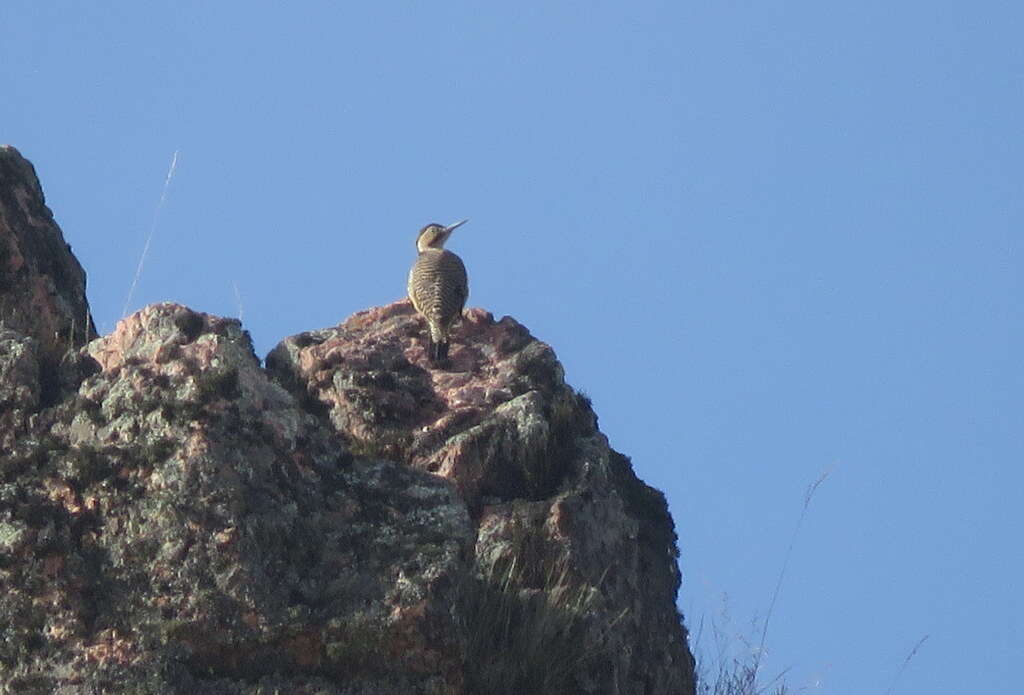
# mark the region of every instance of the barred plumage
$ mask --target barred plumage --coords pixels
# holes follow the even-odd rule
[[[460,316],[468,296],[468,281],[465,266],[458,256],[442,247],[454,229],[466,222],[464,221],[447,227],[436,224],[429,224],[420,231],[417,240],[418,257],[410,272],[408,282],[408,294],[415,308],[427,321],[430,334],[430,345],[429,356],[433,362],[440,363],[447,359],[449,329]]]

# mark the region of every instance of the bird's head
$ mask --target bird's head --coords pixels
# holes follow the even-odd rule
[[[432,223],[425,226],[421,229],[418,235],[416,245],[419,253],[429,248],[441,249],[453,230],[469,221],[465,219],[461,221],[448,226]]]

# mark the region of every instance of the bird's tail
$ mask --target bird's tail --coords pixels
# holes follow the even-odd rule
[[[446,333],[430,321],[430,344],[428,353],[431,361],[436,364],[440,364],[448,359],[449,343]]]
[[[432,339],[430,347],[430,358],[433,363],[438,364],[444,363],[448,359],[449,343],[447,340],[439,341],[433,341]]]

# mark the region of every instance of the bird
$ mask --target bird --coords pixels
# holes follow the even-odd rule
[[[416,242],[418,256],[410,271],[407,286],[408,295],[415,309],[427,321],[430,339],[428,354],[430,360],[436,365],[447,361],[449,346],[448,336],[451,326],[461,315],[468,296],[468,282],[466,270],[462,260],[455,254],[443,247],[452,232],[469,221],[465,219],[447,226],[435,223],[428,224],[419,231]]]

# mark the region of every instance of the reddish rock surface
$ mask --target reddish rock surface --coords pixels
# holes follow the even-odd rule
[[[344,435],[354,451],[391,458],[451,480],[471,505],[479,506],[485,498],[515,493],[542,495],[558,472],[544,470],[544,463],[560,461],[546,455],[571,436],[569,420],[576,416],[576,394],[563,383],[561,367],[548,346],[533,339],[525,328],[509,317],[497,322],[485,311],[470,308],[453,332],[449,366],[435,370],[427,359],[423,323],[406,299],[390,305],[358,313],[339,327],[304,333],[283,341],[267,358],[268,370],[314,406],[326,408],[331,424]]]

